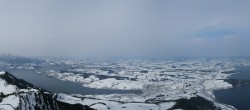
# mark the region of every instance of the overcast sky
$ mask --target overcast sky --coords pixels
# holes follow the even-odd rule
[[[77,57],[97,57],[106,56],[110,57],[114,56],[129,57],[137,56],[144,57],[195,56],[250,56],[250,1],[248,0],[163,0],[43,0],[39,1],[31,0],[4,0],[0,1],[0,54],[4,54],[8,53],[25,56],[54,56]]]

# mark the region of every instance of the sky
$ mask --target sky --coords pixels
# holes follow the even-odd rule
[[[250,56],[250,1],[248,0],[156,0],[43,0],[39,1],[29,0],[2,0],[0,3],[0,54],[11,54],[23,56],[44,56],[67,57],[160,57],[191,56],[193,57],[210,56],[214,57],[219,56]]]

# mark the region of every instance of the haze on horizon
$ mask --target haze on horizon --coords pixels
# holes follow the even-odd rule
[[[183,1],[179,0],[107,0],[103,1],[93,0],[78,0],[74,1],[66,0],[52,0],[34,1],[30,0],[22,1],[7,1],[0,1],[0,54],[9,53],[24,56],[49,56],[72,57],[90,57],[111,56],[132,57],[130,56],[153,57],[182,56],[250,56],[250,12],[250,0],[244,0],[236,1],[234,0],[210,0],[206,1],[196,0]]]

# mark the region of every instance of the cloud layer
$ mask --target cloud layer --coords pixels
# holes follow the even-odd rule
[[[250,24],[249,1],[237,1],[219,0],[201,1],[197,0],[185,1],[170,0],[166,1],[162,0],[154,1],[156,0],[118,0],[97,1],[95,0],[73,1],[62,0],[58,1],[46,0],[42,1],[0,1],[0,53],[9,53],[26,56],[44,56],[89,57],[99,57],[106,56],[111,57],[115,56],[128,57],[135,56],[146,57],[191,56],[249,56],[250,36]]]

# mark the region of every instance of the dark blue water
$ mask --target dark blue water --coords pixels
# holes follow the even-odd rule
[[[219,102],[227,104],[232,105],[238,109],[239,110],[249,110],[250,108],[250,86],[241,86],[241,87],[229,89],[221,90],[214,91],[214,94],[216,98]],[[238,73],[233,75],[232,74],[231,79],[250,79],[250,66],[239,66],[241,67],[236,67],[236,71]]]
[[[13,70],[7,70],[9,73],[20,79],[24,79],[25,81],[29,82],[38,87],[44,88],[45,89],[51,92],[58,93],[78,94],[86,95],[90,95],[99,94],[97,95],[104,94],[112,94],[116,93],[121,94],[126,94],[130,93],[137,94],[142,94],[142,91],[138,90],[119,90],[101,89],[97,89],[85,87],[80,84],[68,81],[63,81],[56,79],[40,75],[34,74],[34,71],[32,70],[15,70],[11,69]],[[5,70],[6,72],[6,69],[0,68],[0,71]]]
[[[234,74],[229,78],[234,79],[244,79],[242,80],[246,79],[250,79],[250,66],[237,66],[235,72],[238,74]]]

